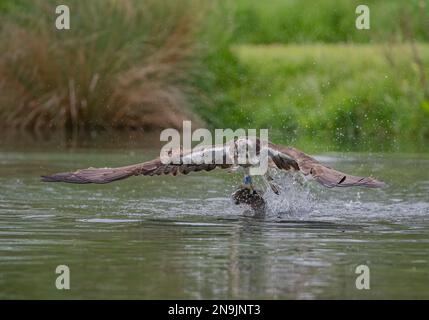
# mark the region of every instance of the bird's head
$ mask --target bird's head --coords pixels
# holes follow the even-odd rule
[[[257,155],[259,154],[259,143],[258,139],[239,138],[234,141],[234,155],[236,159],[243,161],[243,163],[249,163],[255,165],[259,163],[259,159]]]

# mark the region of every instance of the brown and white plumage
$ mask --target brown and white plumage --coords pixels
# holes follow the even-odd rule
[[[385,186],[384,182],[379,181],[371,177],[362,177],[350,175],[331,168],[321,163],[298,149],[291,147],[285,147],[269,143],[269,148],[278,152],[279,153],[278,157],[282,158],[285,155],[296,161],[300,172],[306,176],[310,175],[312,177],[318,182],[326,187],[343,187],[360,186],[372,188],[377,188]],[[276,163],[277,167],[281,169],[281,165]]]
[[[191,152],[177,152],[174,161],[167,163],[163,163],[160,158],[138,164],[115,168],[91,168],[79,170],[72,172],[60,173],[48,176],[42,176],[42,181],[49,182],[62,182],[84,184],[93,183],[102,184],[124,179],[133,176],[143,175],[146,176],[187,174],[191,172],[206,171],[210,171],[216,168],[226,169],[238,166],[247,167],[251,166],[251,163],[243,164],[237,163],[237,155],[234,147],[240,142],[248,144],[249,140],[245,138],[239,138],[228,144],[217,146],[202,147]],[[327,187],[341,187],[360,186],[372,188],[383,187],[384,183],[373,178],[369,177],[359,177],[346,174],[326,166],[299,150],[291,147],[285,147],[278,145],[268,143],[266,147],[270,166],[279,169],[287,171],[292,170],[299,171],[306,176],[311,176],[318,182]],[[211,163],[205,163],[201,160],[209,153],[213,154]],[[220,164],[215,163],[216,156],[214,156],[217,151],[224,161]],[[256,140],[257,144],[256,151],[257,155],[261,154],[260,140]]]

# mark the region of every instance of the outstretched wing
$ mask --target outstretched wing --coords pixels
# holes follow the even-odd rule
[[[360,186],[374,188],[382,187],[386,184],[371,177],[362,177],[349,175],[322,164],[313,158],[298,149],[291,147],[285,147],[269,143],[268,145],[270,157],[278,168],[281,169],[288,170],[290,166],[291,161],[295,161],[298,168],[293,167],[301,172],[305,175],[310,175],[317,181],[323,185],[330,188],[333,187],[341,187]],[[289,165],[284,166],[283,162],[289,163]]]
[[[184,158],[190,157],[190,153],[185,153],[179,152],[175,161],[168,163],[163,163],[160,158],[138,164],[115,168],[91,168],[78,170],[74,172],[70,172],[58,173],[53,175],[41,177],[42,181],[47,182],[62,182],[82,184],[94,183],[98,184],[102,184],[124,179],[133,176],[143,175],[147,176],[160,175],[169,175],[187,174],[191,172],[204,171],[211,171],[217,167],[224,168],[228,168],[233,165],[224,160],[224,164],[215,165],[215,157],[213,157],[213,163],[194,163],[196,162],[185,163]],[[201,149],[192,153],[194,158],[202,159],[204,154],[210,152],[213,154],[220,149],[216,146]],[[228,151],[226,148],[222,151],[225,158]]]

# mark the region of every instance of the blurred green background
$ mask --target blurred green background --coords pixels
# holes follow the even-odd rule
[[[0,123],[5,137],[17,131],[46,136],[56,135],[60,132],[73,133],[85,138],[94,132],[109,132],[113,130],[153,132],[168,127],[180,128],[183,119],[191,119],[198,126],[213,128],[268,128],[274,141],[331,150],[409,151],[428,152],[429,123],[429,1],[371,0],[364,3],[370,7],[370,30],[358,30],[355,26],[357,1],[269,0],[206,1],[188,0],[171,1],[93,0],[89,1],[67,0],[61,3],[70,6],[71,30],[55,29],[55,1],[45,0],[26,1],[0,0]]]

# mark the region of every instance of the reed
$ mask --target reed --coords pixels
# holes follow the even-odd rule
[[[199,120],[192,111],[193,105],[201,105],[204,95],[196,84],[203,77],[212,78],[210,67],[203,61],[217,49],[215,40],[209,42],[204,37],[217,35],[212,31],[204,33],[206,27],[214,28],[207,17],[208,12],[214,10],[213,5],[208,2],[189,0],[169,1],[147,0],[143,1],[115,0],[68,1],[71,14],[71,30],[57,30],[54,25],[56,1],[36,1],[18,3],[2,13],[0,31],[0,126],[37,131],[58,128],[72,131],[90,128],[138,128],[151,129],[165,127],[180,127],[183,119]]]

